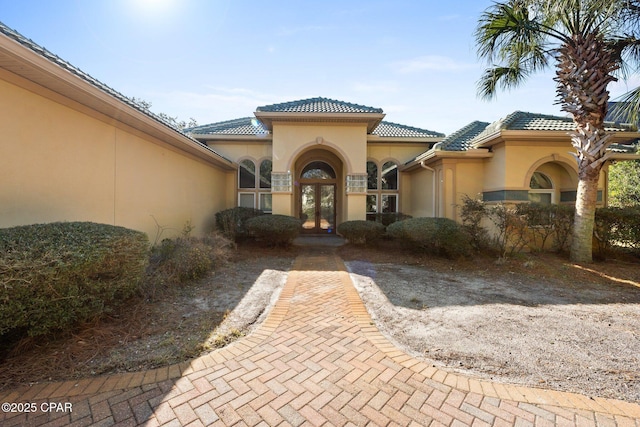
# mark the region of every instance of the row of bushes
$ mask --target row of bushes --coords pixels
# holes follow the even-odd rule
[[[566,251],[569,247],[573,224],[574,210],[572,206],[552,204],[522,203],[509,207],[501,204],[489,207],[483,201],[465,197],[461,209],[462,224],[443,218],[412,218],[391,223],[386,229],[381,223],[370,221],[349,221],[338,225],[338,232],[352,243],[362,245],[373,244],[384,236],[399,239],[406,245],[427,252],[452,258],[469,255],[474,251],[496,251],[501,256],[509,256],[525,249],[538,251],[551,250],[558,252]],[[594,248],[596,256],[605,259],[614,246],[640,250],[640,207],[631,207],[623,208],[610,207],[596,209],[594,233]],[[485,226],[487,219],[494,227],[492,234]]]
[[[216,214],[218,226],[231,240],[216,232],[200,239],[188,235],[192,228],[187,224],[182,236],[175,239],[164,239],[149,250],[149,241],[144,233],[110,225],[85,222],[75,222],[40,224],[0,229],[0,336],[39,336],[69,329],[80,323],[92,320],[112,310],[120,303],[137,293],[152,297],[160,285],[174,285],[201,278],[228,259],[234,241],[251,236],[272,245],[287,245],[298,235],[301,223],[298,219],[280,215],[265,215],[259,210],[236,208]]]
[[[469,256],[472,252],[471,239],[463,227],[454,221],[446,218],[411,218],[393,222],[386,229],[383,224],[371,221],[348,221],[339,225],[337,231],[351,243],[358,245],[368,245],[373,244],[384,236],[397,239],[410,248],[436,255],[454,258]]]
[[[216,213],[216,224],[218,229],[224,236],[233,241],[237,242],[251,238],[267,244],[271,246],[288,246],[299,235],[301,224],[301,220],[290,216],[282,215],[266,215],[260,210],[250,208],[236,207]]]
[[[503,255],[510,255],[524,249],[539,251],[550,250],[558,252],[566,251],[570,243],[574,217],[574,207],[567,205],[528,203],[517,204],[510,207],[500,204],[489,207],[485,202],[465,196],[461,208],[461,217],[463,226],[471,238],[472,245],[477,249],[496,248]],[[640,249],[640,207],[629,207],[623,208],[608,207],[596,209],[594,229],[594,249],[596,256],[604,259],[614,246],[621,246],[633,249]],[[495,232],[492,236],[482,224],[486,220],[493,224]]]

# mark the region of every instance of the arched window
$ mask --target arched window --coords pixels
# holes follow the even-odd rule
[[[537,203],[551,204],[555,201],[553,181],[548,176],[543,173],[535,171],[530,180],[529,201]]]
[[[259,174],[260,182],[259,187],[262,189],[271,189],[272,160],[263,160],[260,166],[260,176]]]
[[[246,189],[256,189],[256,168],[254,162],[248,159],[242,160],[239,165],[239,188]]]
[[[380,170],[380,174],[378,177],[378,166],[376,162],[372,161],[367,161],[367,187],[366,212],[368,220],[381,220],[380,214],[390,214],[398,212],[399,200],[398,190],[399,186],[398,165],[392,161],[385,162]]]
[[[376,163],[372,161],[368,161],[366,165],[367,171],[367,190],[378,190],[378,168]]]
[[[270,213],[272,210],[271,181],[272,169],[272,160],[268,159],[263,160],[256,170],[256,163],[248,158],[239,162],[239,170],[238,179],[239,183],[238,200],[238,205],[242,207],[256,208],[260,209],[266,213]]]
[[[308,179],[336,179],[336,174],[333,168],[328,164],[324,162],[320,161],[314,161],[305,166],[301,174],[301,178]]]
[[[398,168],[397,164],[391,161],[389,161],[384,163],[381,173],[381,182],[383,190],[398,190]]]

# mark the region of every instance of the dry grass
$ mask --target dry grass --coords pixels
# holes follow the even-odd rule
[[[0,344],[0,388],[49,380],[65,380],[91,376],[97,374],[144,370],[187,360],[211,349],[223,346],[243,335],[244,331],[237,329],[218,337],[214,332],[217,327],[245,294],[264,269],[286,269],[301,251],[310,250],[295,247],[271,249],[242,244],[234,253],[230,263],[205,278],[185,286],[165,287],[151,299],[140,297],[128,300],[120,309],[101,319],[84,325],[70,335],[27,340]],[[441,272],[461,271],[487,277],[506,277],[516,274],[543,280],[563,281],[567,283],[586,282],[640,286],[640,259],[631,257],[583,266],[572,265],[568,259],[551,254],[529,254],[499,262],[493,257],[481,257],[460,261],[453,261],[406,251],[392,241],[381,241],[379,248],[345,246],[338,249],[338,253],[343,259],[422,266]]]

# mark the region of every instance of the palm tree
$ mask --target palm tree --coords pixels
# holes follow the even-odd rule
[[[576,128],[570,136],[578,164],[579,177],[571,251],[571,259],[576,262],[592,262],[592,236],[597,195],[597,187],[601,169],[609,157],[607,149],[612,142],[603,127],[609,98],[608,84],[620,78],[624,78],[640,64],[640,0],[508,0],[495,3],[482,14],[476,32],[476,38],[479,56],[491,64],[485,71],[478,85],[479,95],[491,99],[496,93],[497,88],[508,89],[519,85],[532,73],[554,66],[556,74],[554,79],[557,84],[557,101],[563,111],[568,112],[573,118]]]

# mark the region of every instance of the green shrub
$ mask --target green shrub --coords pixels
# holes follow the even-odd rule
[[[34,337],[56,331],[67,330],[79,322],[97,317],[134,293],[139,287],[143,278],[148,260],[148,238],[144,233],[114,226],[84,222],[68,222],[23,226],[0,230],[0,334],[18,331]]]
[[[257,209],[242,207],[236,207],[216,213],[216,227],[227,239],[237,242],[250,236],[246,227],[246,221],[254,217],[264,215],[263,211]]]
[[[246,222],[246,227],[250,235],[263,242],[271,246],[285,246],[290,245],[299,234],[302,222],[301,220],[290,216],[280,215],[263,215],[248,219]]]
[[[493,237],[493,246],[499,250],[502,257],[510,256],[520,251],[530,243],[529,237],[529,230],[526,218],[518,212],[517,207],[508,207],[500,203],[489,209],[488,214],[489,218],[496,227],[496,232]]]
[[[482,220],[487,216],[487,208],[484,201],[480,198],[474,199],[465,194],[462,199],[461,214],[462,225],[471,238],[471,245],[478,251],[479,251],[489,246],[489,242],[488,231],[483,227],[481,225]]]
[[[229,259],[230,251],[234,245],[231,241],[219,234],[213,233],[207,237],[199,238],[185,236],[174,239],[165,239],[158,245],[152,248],[151,259],[151,269],[157,280],[172,283],[180,283],[205,277],[209,272]]]
[[[385,227],[382,223],[362,220],[355,220],[341,223],[337,229],[338,233],[340,234],[352,244],[363,245],[374,243],[384,235]]]
[[[629,207],[623,208],[611,207],[597,209],[595,214],[594,235],[596,254],[601,258],[605,258],[610,253],[613,246],[619,246],[637,250],[640,249],[640,207]]]
[[[387,233],[393,238],[402,240],[410,247],[426,251],[426,252],[451,258],[456,258],[470,256],[472,249],[469,236],[459,224],[452,220],[445,218],[414,218],[396,222],[387,227]]]
[[[404,220],[412,218],[412,216],[397,212],[385,212],[382,213],[367,214],[367,220],[372,221],[380,223],[386,227],[395,222]]]

